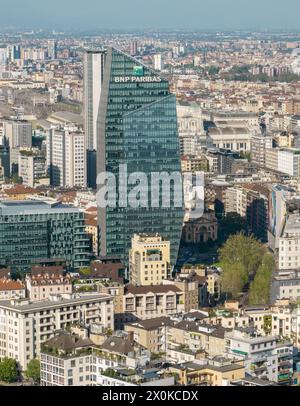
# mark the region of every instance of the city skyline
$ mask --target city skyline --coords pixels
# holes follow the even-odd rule
[[[255,0],[251,2],[244,0],[213,0],[209,2],[193,0],[188,0],[183,3],[179,0],[166,0],[162,1],[154,0],[148,4],[142,4],[137,0],[115,0],[109,3],[101,1],[87,0],[83,6],[79,0],[65,0],[61,2],[54,0],[50,3],[42,4],[34,0],[25,2],[18,0],[1,5],[0,30],[10,28],[47,28],[69,30],[75,29],[84,30],[130,30],[143,29],[214,30],[218,29],[223,30],[247,29],[252,30],[287,30],[298,29],[298,17],[300,10],[300,4],[295,0],[289,0],[285,2],[266,0],[262,2]],[[55,11],[59,6],[60,14]]]

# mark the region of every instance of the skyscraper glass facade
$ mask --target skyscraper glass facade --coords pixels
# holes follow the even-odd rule
[[[98,119],[98,173],[109,172],[115,174],[118,184],[119,164],[127,164],[128,175],[137,172],[144,172],[148,177],[150,186],[152,173],[171,172],[181,173],[180,150],[177,125],[176,106],[175,96],[170,93],[168,81],[133,58],[117,50],[110,48],[107,53]],[[100,243],[101,255],[117,256],[127,261],[132,236],[136,233],[158,234],[171,241],[171,259],[174,264],[176,260],[181,234],[183,219],[183,207],[175,207],[171,198],[171,207],[151,207],[151,199],[149,187],[149,207],[120,207],[117,194],[117,206],[99,209]]]
[[[77,209],[60,204],[53,204],[37,201],[20,201],[18,202],[2,202],[0,205],[0,263],[5,264],[15,270],[26,270],[35,259],[56,258],[63,258],[72,267],[77,270],[85,266],[89,265],[89,239],[85,232],[84,214]]]

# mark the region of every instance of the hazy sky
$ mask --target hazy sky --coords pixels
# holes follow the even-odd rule
[[[79,29],[196,29],[261,29],[300,29],[300,0],[295,0],[0,0],[0,29],[8,26],[23,27],[37,27]]]

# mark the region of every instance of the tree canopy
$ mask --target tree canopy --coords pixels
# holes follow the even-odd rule
[[[28,379],[32,379],[36,383],[40,381],[40,361],[37,359],[32,359],[28,364],[25,374]]]
[[[271,277],[275,266],[275,262],[273,257],[261,243],[252,236],[248,236],[241,234],[231,236],[219,251],[219,255],[220,265],[222,269],[222,292],[229,294],[236,299],[247,285],[250,284],[249,300],[251,304],[267,304],[269,301]]]
[[[4,358],[0,363],[0,381],[7,382],[5,383],[10,383],[17,382],[18,380],[19,374],[18,369],[18,365],[15,359],[8,358]]]
[[[275,267],[275,260],[271,254],[266,253],[263,258],[260,266],[256,274],[253,282],[251,283],[249,297],[249,303],[252,305],[260,305],[269,303],[270,295],[270,289],[272,274]]]

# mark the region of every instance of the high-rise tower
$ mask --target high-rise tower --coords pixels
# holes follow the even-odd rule
[[[87,144],[87,181],[89,187],[96,188],[96,160],[97,138],[97,119],[103,78],[103,74],[105,59],[105,52],[101,51],[89,50],[85,52],[84,61],[84,112],[85,132]]]
[[[180,155],[180,150],[177,125],[176,104],[175,96],[170,93],[168,81],[152,70],[126,54],[113,48],[109,48],[107,52],[104,72],[104,76],[99,109],[97,134],[98,138],[97,149],[97,173],[109,172],[115,175],[118,185],[119,177],[119,165],[127,165],[128,175],[139,172],[145,173],[149,179],[151,174],[164,172],[181,174]],[[169,207],[152,207],[151,202],[148,207],[126,207],[117,200],[116,207],[99,208],[98,218],[100,230],[100,255],[117,256],[128,262],[128,253],[133,235],[137,233],[158,234],[171,242],[171,263],[175,263],[177,257],[184,215],[182,206],[178,207],[174,204]]]

